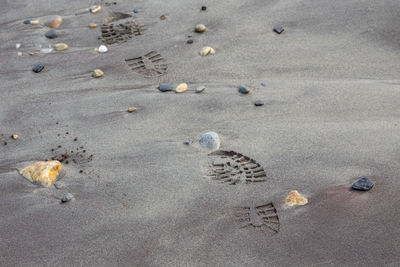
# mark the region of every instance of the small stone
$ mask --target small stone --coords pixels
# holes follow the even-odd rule
[[[262,82],[261,81],[261,86],[265,87],[266,85],[266,83]]]
[[[247,94],[251,92],[252,91],[248,88],[242,85],[240,85],[238,89],[238,91],[242,94]]]
[[[195,91],[196,93],[200,93],[204,91],[206,88],[205,86],[200,86],[196,88]]]
[[[188,45],[189,44],[192,44],[194,42],[192,41],[194,40],[191,39],[187,40]]]
[[[57,37],[57,33],[56,30],[52,29],[53,30],[50,30],[45,33],[45,37],[50,38],[48,39],[53,39]]]
[[[59,28],[60,24],[61,26],[62,21],[63,21],[61,16],[52,16],[46,21],[45,21],[44,25],[50,28]]]
[[[37,64],[33,66],[32,71],[36,73],[38,73],[42,71],[44,69],[45,65],[43,64]]]
[[[195,31],[199,33],[202,33],[206,31],[206,26],[202,24],[197,24],[195,28]]]
[[[99,69],[95,69],[93,72],[92,76],[95,78],[99,78],[103,76],[104,76],[104,72],[103,71]]]
[[[53,51],[53,48],[49,47],[50,48],[44,48],[40,49],[40,52],[43,53],[49,53]]]
[[[185,139],[183,143],[186,145],[191,145],[189,144],[193,143],[193,139],[186,139],[186,141]]]
[[[139,10],[136,8],[134,8],[133,11],[135,13],[139,13]]]
[[[94,23],[90,23],[89,26],[89,28],[96,28],[97,26],[98,25]]]
[[[208,132],[203,134],[202,134],[199,139],[199,142],[201,146],[206,147],[212,150],[216,150],[219,149],[220,145],[220,139],[217,133],[213,132]]]
[[[285,204],[289,206],[301,206],[307,204],[308,202],[307,198],[303,197],[297,190],[293,190],[292,192],[291,190],[286,198]]]
[[[166,16],[165,15],[161,15],[160,18],[162,20],[166,20]]]
[[[17,52],[18,57],[19,56],[22,56],[22,52]]]
[[[30,24],[31,22],[31,20],[29,19],[25,20],[24,19],[23,24]]]
[[[204,11],[206,11],[207,7],[206,6],[202,6],[201,10]]]
[[[68,49],[68,45],[64,43],[58,43],[54,45],[54,49],[57,51],[63,51]]]
[[[47,187],[51,186],[53,184],[62,168],[62,164],[58,161],[57,160],[53,160],[51,161],[43,161],[37,162],[27,167],[20,171],[21,176],[22,175],[33,183],[38,183],[43,185]]]
[[[98,49],[98,52],[103,53],[107,52],[108,50],[107,46],[103,45],[100,45]]]
[[[136,111],[138,109],[134,107],[130,107],[128,110],[129,113],[132,113]]]
[[[39,24],[39,20],[30,20],[30,24],[35,25]]]
[[[371,189],[374,185],[368,178],[364,177],[360,179],[352,185],[352,189],[362,191],[367,191]]]
[[[61,189],[65,186],[60,182],[55,182],[54,185],[56,189]]]
[[[61,202],[61,203],[65,203],[70,201],[74,199],[74,196],[70,193],[68,193],[62,197]]]
[[[102,7],[100,6],[93,6],[90,8],[90,12],[94,14],[99,12],[100,10],[101,12]]]
[[[21,46],[21,44],[19,43],[16,44],[16,49],[19,49]]]
[[[173,90],[173,86],[169,84],[160,84],[158,87],[158,89],[162,92],[172,91]]]
[[[177,93],[181,93],[187,91],[188,87],[187,83],[183,83],[179,84],[175,89],[176,94]]]
[[[211,47],[207,46],[208,47],[203,47],[200,52],[200,55],[205,56],[215,54],[215,50]]]
[[[38,53],[34,52],[29,52],[29,55],[32,56],[36,55]]]
[[[263,106],[264,104],[261,100],[257,100],[254,104],[256,106]]]
[[[19,139],[19,135],[15,134],[14,134],[10,137],[13,137],[11,138],[15,140]]]
[[[284,30],[284,28],[280,26],[278,26],[274,28],[273,31],[279,34],[281,34]]]

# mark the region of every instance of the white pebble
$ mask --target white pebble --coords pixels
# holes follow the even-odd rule
[[[108,51],[108,48],[104,45],[100,45],[99,49],[97,50],[101,53],[104,53]]]
[[[19,43],[16,44],[16,49],[19,49],[21,46],[21,44]]]

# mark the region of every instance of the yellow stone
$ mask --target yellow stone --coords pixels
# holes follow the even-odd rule
[[[95,69],[93,72],[93,76],[94,78],[98,78],[104,76],[104,72],[103,71],[99,69]]]
[[[93,6],[92,8],[91,6],[90,12],[94,14],[99,12],[100,10],[101,12],[102,7],[100,6]]]
[[[30,24],[36,25],[37,24],[39,24],[39,20],[32,20],[31,19]]]
[[[56,51],[63,51],[67,49],[68,49],[68,45],[64,43],[56,43],[54,47]]]
[[[291,190],[286,198],[286,205],[291,206],[299,206],[307,204],[308,202],[307,198],[303,197],[297,190],[293,190],[292,192]]]
[[[215,50],[211,47],[207,46],[208,47],[203,47],[200,52],[200,55],[205,56],[215,54]]]
[[[13,134],[12,137],[15,141],[16,140],[20,138],[19,137],[17,134]]]
[[[195,31],[199,33],[202,33],[206,31],[206,26],[202,24],[197,24],[195,28]]]
[[[180,84],[175,88],[175,92],[177,93],[181,93],[186,91],[188,89],[188,85],[186,83],[182,83]]]
[[[96,28],[97,26],[98,25],[94,23],[90,23],[89,26],[89,28]]]
[[[45,27],[46,26],[50,28],[59,28],[60,24],[61,26],[62,21],[62,17],[60,16],[53,16],[45,23]]]
[[[136,111],[137,109],[135,107],[131,107],[128,109],[128,113],[129,111],[131,113]]]
[[[39,183],[47,187],[51,186],[53,184],[62,168],[62,164],[58,161],[57,160],[54,160],[50,161],[43,161],[37,162],[27,167],[20,171],[21,176],[22,175],[33,183]]]

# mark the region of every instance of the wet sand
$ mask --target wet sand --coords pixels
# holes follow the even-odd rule
[[[374,1],[236,1],[118,1],[116,5],[105,6],[100,13],[75,15],[96,2],[68,1],[16,1],[2,3],[0,22],[0,135],[0,261],[1,266],[320,266],[397,266],[400,262],[399,198],[400,141],[399,94],[400,4],[396,0]],[[256,160],[266,170],[267,180],[260,183],[229,185],[203,178],[208,170],[208,150],[195,144],[187,146],[183,144],[184,139],[195,138],[208,131],[216,131],[221,137],[221,149],[237,151]],[[144,33],[123,44],[110,45],[108,53],[100,54],[93,50],[100,45],[100,28],[88,29],[88,23],[101,23],[110,11],[129,13],[147,28]],[[61,189],[37,187],[19,175],[15,169],[34,161],[49,159],[67,151],[77,151],[77,163],[64,164]],[[235,207],[264,205],[273,202],[280,220],[280,231],[276,235],[253,227],[241,228],[233,212]],[[152,51],[159,53],[168,65],[168,73],[157,77],[145,77],[131,70],[124,60],[142,56]],[[40,25],[24,25],[22,20],[60,14],[64,19],[56,39],[50,40],[43,36],[48,29]],[[310,200],[305,207],[284,207],[287,192],[296,189]],[[348,191],[352,183],[364,175],[376,183],[371,191],[363,193]],[[29,51],[60,42],[68,43],[68,51],[30,56]],[[156,89],[160,82],[176,85],[187,82],[190,90],[182,94],[162,93]],[[217,53],[203,58],[198,53],[203,46],[212,46]],[[236,90],[241,83],[253,89],[250,95],[240,95]],[[76,199],[63,205],[59,201],[65,193],[72,193]],[[208,30],[202,34],[193,33],[194,25],[204,23]],[[39,62],[47,65],[41,73],[33,73],[31,67]],[[106,75],[99,79],[91,78],[91,71],[100,68]],[[272,32],[272,27],[281,25],[286,29],[281,35]],[[193,91],[200,84],[208,88],[198,95]],[[264,100],[264,107],[254,107],[255,100]],[[21,43],[22,56],[17,56],[16,43]],[[125,112],[131,105],[139,108],[133,113]],[[187,44],[188,35],[193,35],[194,44]],[[10,140],[11,134],[19,134],[20,140]],[[207,11],[201,11],[201,5],[207,5]],[[130,11],[139,8],[137,15]]]

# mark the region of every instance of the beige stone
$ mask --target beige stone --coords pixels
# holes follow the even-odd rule
[[[54,16],[50,17],[45,23],[45,27],[46,26],[50,28],[60,28],[58,27],[62,24],[62,20],[63,21],[61,16]]]
[[[57,43],[56,45],[55,43],[54,49],[57,51],[63,51],[68,49],[68,45],[64,43]]]
[[[103,71],[99,69],[95,69],[93,72],[93,76],[94,78],[98,78],[104,76],[104,72]]]
[[[199,33],[202,33],[206,31],[206,26],[202,24],[197,24],[195,28],[195,31]]]
[[[297,206],[306,205],[308,202],[307,198],[303,197],[297,190],[293,190],[292,192],[291,190],[286,198],[285,204],[289,206]]]
[[[138,109],[134,107],[130,107],[128,110],[128,112],[130,112],[131,113],[136,111]]]
[[[187,91],[188,87],[189,86],[185,83],[183,83],[179,84],[175,89],[176,94],[177,93],[181,93]]]
[[[96,28],[97,26],[98,25],[94,23],[90,23],[89,26],[89,28]]]
[[[91,13],[93,13],[94,14],[99,12],[100,10],[101,12],[102,7],[100,6],[92,6],[90,9]]]
[[[13,134],[12,137],[12,139],[16,140],[20,138],[19,137],[17,134]]]
[[[26,178],[33,183],[39,183],[47,187],[51,186],[53,184],[62,168],[62,164],[56,160],[50,161],[43,161],[37,162],[21,170],[20,173],[22,175]]]
[[[201,55],[204,56],[215,54],[215,50],[211,47],[207,46],[208,47],[203,47],[200,52]]]
[[[30,24],[35,25],[39,24],[39,20],[32,20],[31,19]]]

